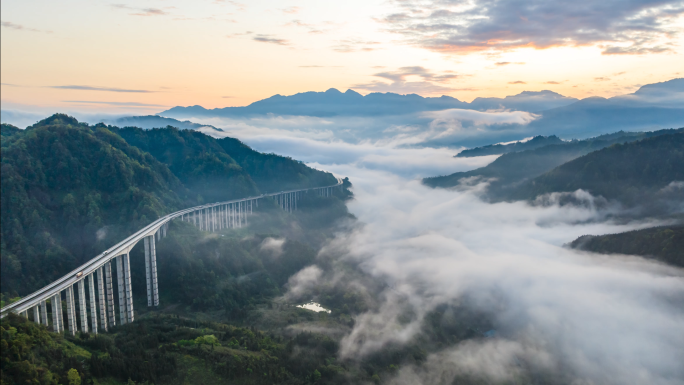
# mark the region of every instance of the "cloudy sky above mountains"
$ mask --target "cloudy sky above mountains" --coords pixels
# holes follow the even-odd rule
[[[157,112],[176,105],[202,105],[206,107],[242,106],[278,93],[286,95],[304,91],[352,88],[362,93],[377,92],[417,93],[426,96],[447,94],[467,101],[479,96],[506,96],[525,90],[549,89],[572,97],[611,96],[633,92],[638,86],[682,76],[684,15],[684,2],[645,0],[574,1],[544,0],[520,1],[469,0],[460,1],[438,0],[417,1],[353,0],[341,3],[310,1],[188,1],[89,2],[78,0],[64,2],[3,0],[2,4],[1,65],[3,109],[28,110],[38,108],[140,114]]]

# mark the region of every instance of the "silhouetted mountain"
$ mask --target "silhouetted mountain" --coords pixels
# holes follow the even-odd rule
[[[454,157],[473,157],[489,155],[495,155],[513,152],[518,152],[537,148],[553,144],[558,144],[565,143],[561,139],[554,135],[546,137],[544,136],[537,136],[527,141],[522,141],[505,144],[498,144],[490,145],[463,150]]]
[[[206,125],[195,123],[188,121],[180,121],[176,119],[153,115],[149,115],[145,116],[137,116],[123,117],[110,120],[106,120],[103,122],[114,126],[123,127],[137,127],[145,129],[160,128],[164,128],[169,126],[184,130],[189,129],[195,130],[206,127],[218,131],[223,131],[223,130],[210,125]]]
[[[363,96],[351,89],[343,93],[333,89],[323,92],[308,92],[287,96],[277,95],[253,103],[248,106],[207,109],[200,106],[184,107],[174,107],[159,114],[164,116],[182,119],[199,118],[247,118],[272,114],[278,116],[351,117],[375,117],[374,121],[363,128],[343,120],[336,120],[329,127],[339,139],[353,141],[388,139],[401,134],[391,130],[385,131],[389,126],[412,126],[418,130],[425,129],[433,122],[440,119],[424,112],[453,109],[474,110],[518,110],[531,112],[539,116],[527,124],[497,123],[495,118],[490,124],[480,124],[466,113],[463,118],[456,118],[462,125],[462,129],[426,140],[424,144],[430,146],[480,146],[488,142],[505,142],[526,137],[556,135],[562,138],[587,138],[620,130],[635,131],[657,130],[666,127],[681,127],[684,122],[684,79],[673,79],[667,82],[645,85],[634,93],[610,98],[592,97],[580,100],[564,96],[548,90],[535,92],[529,91],[503,98],[477,98],[470,104],[447,96],[426,98],[415,94],[401,95],[390,93],[373,93]]]
[[[452,97],[446,96],[435,98],[426,98],[415,94],[403,95],[391,93],[374,93],[364,96],[352,90],[348,90],[344,93],[332,88],[324,92],[306,92],[288,96],[276,95],[253,103],[244,107],[231,107],[211,109],[205,109],[200,106],[184,107],[175,107],[161,113],[159,115],[178,118],[207,117],[239,117],[268,114],[313,116],[320,117],[345,116],[371,116],[400,115],[425,111],[440,110],[452,108],[467,108],[468,104]]]
[[[630,142],[646,138],[663,136],[675,133],[684,133],[684,128],[676,130],[663,130],[652,132],[630,133],[620,132],[585,140],[572,141],[559,144],[549,145],[535,149],[504,154],[486,167],[466,172],[459,172],[446,176],[431,177],[423,179],[423,183],[432,187],[453,187],[463,182],[465,178],[478,177],[478,180],[491,179],[487,194],[491,200],[512,199],[525,199],[531,197],[530,193],[525,194],[518,189],[521,184],[526,181],[541,175],[567,162],[594,151],[616,144]]]
[[[648,102],[644,102],[638,98],[627,99],[616,98],[608,99],[596,97],[591,97],[567,106],[548,110],[541,113],[541,117],[533,121],[525,128],[526,132],[543,135],[552,133],[562,136],[571,136],[579,138],[611,132],[618,128],[625,130],[646,130],[667,127],[678,127],[684,123],[684,105],[680,104],[677,108],[664,107]]]
[[[615,234],[611,234],[598,236],[586,235],[579,237],[567,245],[572,248],[605,254],[615,254],[636,255],[648,258],[653,258],[680,267],[684,267],[684,225],[657,227]]]
[[[374,116],[401,115],[427,111],[435,111],[455,108],[484,110],[499,109],[538,111],[568,105],[578,100],[566,97],[551,91],[530,92],[526,91],[520,94],[503,98],[477,98],[470,104],[448,96],[434,97],[423,97],[415,94],[401,95],[393,93],[372,93],[364,96],[350,89],[343,93],[334,88],[323,92],[306,92],[288,96],[276,95],[253,103],[245,107],[228,107],[208,110],[200,106],[182,107],[175,107],[161,113],[159,115],[179,118],[220,117],[238,117],[269,114],[286,115],[298,115],[324,117],[341,116]]]
[[[536,92],[530,91],[525,91],[519,94],[502,98],[477,98],[472,101],[468,107],[469,109],[486,110],[497,110],[499,109],[537,112],[569,105],[578,101],[579,99],[564,96],[549,90],[545,90]]]
[[[663,82],[645,85],[632,94],[619,96],[611,98],[611,100],[618,101],[622,103],[647,104],[652,106],[681,108],[684,104],[684,78],[678,78]]]

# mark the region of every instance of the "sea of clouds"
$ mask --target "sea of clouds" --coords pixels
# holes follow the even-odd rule
[[[275,135],[254,135],[243,139],[257,150],[284,154],[351,180],[355,197],[348,205],[360,224],[340,234],[321,253],[359,264],[365,273],[387,283],[386,289],[374,295],[380,304],[357,318],[353,330],[342,339],[341,357],[361,358],[391,344],[408,342],[420,332],[424,316],[440,305],[467,301],[475,310],[491,315],[496,333],[494,338],[476,338],[430,355],[424,365],[403,367],[390,382],[397,384],[449,384],[456,375],[468,375],[494,381],[514,379],[524,368],[547,373],[561,373],[575,384],[684,384],[684,270],[638,257],[597,255],[562,247],[580,235],[615,233],[662,224],[657,222],[613,223],[608,211],[620,209],[615,205],[592,205],[593,196],[579,190],[576,195],[589,204],[578,206],[556,204],[550,196],[544,206],[531,206],[524,202],[490,204],[479,199],[484,184],[448,190],[426,188],[418,178],[483,167],[497,157],[453,158],[454,150],[444,149],[412,148],[374,143],[351,144],[339,141]],[[313,266],[303,270],[291,280],[291,294],[299,297],[317,284],[345,281],[338,273]],[[408,322],[399,318],[408,305],[415,316]]]

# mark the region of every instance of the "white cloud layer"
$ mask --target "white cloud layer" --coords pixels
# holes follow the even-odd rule
[[[357,317],[353,330],[341,342],[341,356],[358,358],[383,348],[389,343],[405,343],[421,332],[423,316],[441,304],[458,304],[465,300],[477,311],[490,314],[497,333],[495,338],[476,338],[430,355],[424,365],[403,367],[390,382],[397,384],[448,384],[457,375],[468,375],[494,381],[515,379],[525,368],[550,373],[562,372],[577,384],[684,384],[684,275],[682,270],[638,257],[596,255],[563,248],[563,244],[585,234],[615,233],[656,225],[660,223],[614,223],[606,219],[606,213],[589,204],[579,207],[556,205],[551,196],[546,206],[532,207],[522,202],[490,204],[478,200],[479,185],[470,190],[431,190],[412,178],[417,174],[402,170],[430,171],[425,163],[433,162],[432,174],[448,169],[467,168],[440,157],[440,150],[402,150],[328,143],[327,153],[343,153],[333,162],[318,166],[351,178],[356,198],[348,207],[363,225],[347,235],[341,235],[323,252],[357,262],[369,274],[390,286],[377,297],[381,302],[372,310]],[[320,270],[308,268],[295,278],[307,284],[295,285],[298,294],[320,281],[328,281]],[[311,148],[293,147],[291,155],[305,159]],[[416,316],[408,323],[399,316],[408,305]],[[577,192],[588,202],[593,199],[585,193]],[[374,167],[367,167],[370,158],[374,159]]]

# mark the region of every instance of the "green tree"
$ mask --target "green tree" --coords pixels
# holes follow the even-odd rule
[[[81,378],[77,370],[73,368],[68,371],[67,378],[69,382],[69,385],[80,385],[81,383]]]

